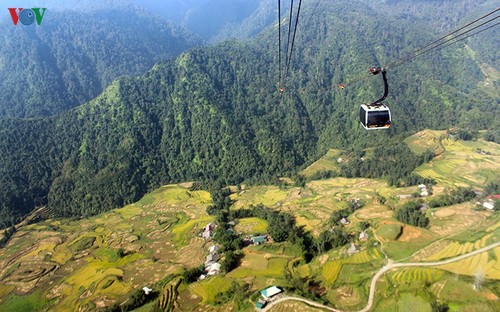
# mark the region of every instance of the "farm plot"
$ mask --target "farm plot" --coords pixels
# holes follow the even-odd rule
[[[331,261],[326,263],[323,265],[321,273],[327,285],[332,285],[336,282],[343,267],[343,265],[350,264],[364,264],[376,260],[384,258],[382,254],[377,248],[373,248],[355,254],[349,257]]]
[[[415,281],[432,282],[439,280],[443,276],[444,272],[440,270],[425,268],[421,268],[415,267],[417,268],[408,268],[400,269],[391,275],[390,278],[394,281],[399,284],[410,284]]]
[[[240,219],[235,227],[236,232],[240,233],[249,234],[263,234],[267,232],[268,224],[268,222],[262,219],[254,217],[250,218],[244,218]]]
[[[480,254],[465,259],[460,261],[449,264],[438,266],[437,268],[449,271],[458,274],[473,276],[478,272],[482,272],[486,278],[500,280],[500,248],[496,247],[491,253],[484,252]],[[493,257],[489,255],[492,253]]]

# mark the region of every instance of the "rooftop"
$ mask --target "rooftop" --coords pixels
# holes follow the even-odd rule
[[[260,292],[261,294],[265,299],[270,298],[282,292],[282,290],[275,286],[271,286],[271,287],[265,289]]]

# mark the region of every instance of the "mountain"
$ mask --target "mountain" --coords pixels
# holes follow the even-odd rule
[[[88,12],[50,10],[49,6],[40,26],[14,26],[11,19],[6,17],[0,23],[0,28],[4,30],[0,35],[0,88],[0,116],[23,117],[35,117],[55,115],[91,100],[104,90],[116,78],[123,75],[138,75],[143,73],[159,60],[171,58],[201,42],[194,34],[178,26],[162,21],[146,12],[130,7],[115,9],[105,9]]]
[[[33,119],[4,118],[0,123],[0,202],[2,206],[3,219],[30,211],[37,205],[47,205],[56,216],[85,216],[135,201],[154,187],[175,181],[198,180],[217,186],[247,182],[272,181],[283,175],[292,175],[332,147],[355,150],[378,146],[382,148],[391,142],[397,142],[403,134],[426,128],[443,129],[454,126],[472,129],[495,129],[499,111],[492,103],[498,99],[477,87],[484,79],[478,60],[474,58],[475,46],[467,42],[424,56],[413,62],[391,69],[388,73],[390,89],[387,101],[393,113],[394,126],[387,132],[367,132],[359,127],[357,117],[359,104],[380,97],[382,82],[376,77],[351,84],[343,91],[336,87],[339,82],[350,80],[374,65],[385,64],[426,43],[433,28],[424,21],[410,21],[376,12],[363,3],[345,1],[333,6],[325,4],[304,6],[304,27],[299,29],[289,75],[285,82],[286,92],[281,96],[277,93],[278,67],[276,28],[271,26],[259,36],[246,42],[230,41],[211,47],[192,49],[175,59],[159,63],[143,76],[119,78],[96,99],[57,116]]]
[[[243,20],[254,13],[261,3],[266,2],[259,0],[213,0],[191,1],[180,1],[176,0],[162,1],[149,0],[143,1],[134,0],[133,2],[167,19],[170,19],[199,35],[208,41],[213,41],[224,28],[237,25]]]

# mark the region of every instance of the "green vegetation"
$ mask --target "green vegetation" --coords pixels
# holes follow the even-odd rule
[[[9,296],[4,302],[0,303],[0,311],[8,311],[25,312],[40,311],[44,309],[48,302],[42,294],[42,291],[38,290],[27,296],[23,296],[13,295]]]
[[[190,50],[177,58],[159,63],[141,77],[117,79],[101,94],[91,101],[76,108],[49,118],[26,119],[0,118],[0,218],[24,215],[36,206],[47,205],[55,216],[89,216],[136,201],[149,191],[173,181],[202,181],[208,185],[270,182],[281,176],[292,176],[330,149],[353,150],[341,165],[343,176],[385,178],[393,185],[412,184],[432,177],[421,178],[411,174],[412,169],[433,155],[414,156],[400,140],[408,132],[428,128],[443,129],[457,125],[475,130],[495,127],[498,113],[486,114],[495,98],[477,89],[477,83],[484,80],[478,64],[457,46],[427,56],[424,61],[399,68],[389,75],[397,122],[386,132],[367,133],[357,125],[356,108],[361,102],[371,100],[381,87],[376,79],[351,86],[348,93],[331,88],[340,81],[349,79],[378,61],[396,59],[428,38],[430,31],[428,24],[411,25],[392,9],[385,13],[393,17],[382,20],[373,15],[369,4],[357,2],[348,5],[322,6],[313,24],[326,27],[307,27],[297,39],[296,57],[301,60],[292,66],[287,97],[276,97],[276,72],[269,64],[276,64],[275,33],[269,29],[250,42],[228,41],[215,46]],[[88,24],[90,20],[81,15],[72,16],[75,25],[83,25],[81,58],[75,59],[72,50],[60,44],[61,37],[55,32],[44,33],[43,42],[56,44],[42,50],[57,52],[55,58],[72,59],[72,73],[78,72],[68,85],[71,91],[51,92],[45,91],[35,98],[59,103],[53,110],[37,103],[30,94],[26,100],[24,84],[16,84],[16,93],[3,92],[33,106],[31,117],[36,107],[51,112],[70,103],[62,94],[77,94],[93,85],[98,90],[116,76],[107,72],[123,73],[122,69],[152,66],[139,57],[133,57],[122,63],[122,51],[114,51],[108,42],[98,44],[103,37],[94,31],[107,28],[106,19],[98,26]],[[112,43],[118,33],[137,43],[132,45],[140,51],[162,52],[155,42],[168,42],[168,47],[185,48],[183,40],[166,31],[159,32],[148,22],[137,29],[142,31],[132,36],[129,31],[107,31]],[[41,81],[46,90],[59,79],[39,77],[64,77],[69,74],[43,69],[32,81]],[[94,65],[99,69],[92,74],[76,65],[102,58],[107,59],[113,55],[113,62]],[[399,44],[370,44],[382,33],[389,34],[385,41]],[[97,91],[93,90],[77,101],[95,97]],[[363,161],[353,152],[367,150]],[[152,39],[151,34],[162,34],[154,37],[154,45],[140,43]],[[105,76],[102,81],[94,78],[82,81],[87,76]],[[88,50],[97,46],[101,49],[93,55]],[[1,81],[14,86],[10,77]],[[309,3],[304,10],[313,13]],[[37,63],[50,65],[37,57]],[[17,41],[25,42],[29,38],[24,36]],[[122,42],[120,49],[129,45]]]
[[[96,241],[96,237],[94,236],[85,236],[72,243],[68,244],[68,246],[73,253],[76,254],[80,252],[93,246],[94,242]]]
[[[429,218],[424,215],[420,209],[421,203],[411,201],[406,203],[402,207],[397,210],[395,215],[398,220],[404,223],[424,228],[428,226],[429,222]]]
[[[468,201],[473,199],[477,196],[474,191],[471,187],[459,187],[452,190],[448,193],[435,198],[432,198],[429,202],[429,206],[432,208],[452,205]]]
[[[378,227],[377,230],[377,235],[385,239],[391,240],[395,240],[398,239],[401,234],[403,230],[403,228],[400,224],[390,223],[386,223],[388,224],[383,224]]]
[[[149,69],[158,61],[175,56],[199,43],[193,35],[170,23],[166,23],[131,8],[121,7],[117,9],[110,5],[83,12],[75,8],[69,16],[64,12],[57,11],[51,12],[50,31],[42,31],[31,33],[17,33],[15,28],[6,28],[0,37],[0,76],[4,79],[0,80],[0,88],[5,91],[0,94],[0,118],[5,116],[26,118],[56,115],[89,101],[97,96],[116,78],[125,75],[139,75]],[[17,43],[27,48],[19,50],[18,45],[10,42],[11,37],[16,37]],[[31,65],[19,60],[28,59],[32,61]],[[72,28],[61,26],[73,24]],[[102,29],[107,29],[106,34],[102,34]]]
[[[373,149],[371,155],[367,155],[362,151],[356,150],[346,155],[343,155],[343,158],[349,160],[341,163],[342,175],[346,177],[387,178],[390,185],[415,185],[421,183],[432,183],[432,181],[412,174],[413,170],[423,163],[431,160],[434,156],[434,152],[428,149],[424,154],[419,156],[415,155],[407,145],[403,143],[398,144],[390,144],[383,146],[378,146]]]
[[[15,232],[16,231],[16,227],[14,225],[10,227],[6,229],[5,229],[2,237],[0,240],[0,248],[2,248],[7,244],[9,240]]]

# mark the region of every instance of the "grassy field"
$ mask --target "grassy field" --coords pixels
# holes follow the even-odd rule
[[[284,276],[284,270],[291,259],[290,257],[282,256],[273,256],[267,253],[246,253],[241,261],[241,265],[231,272],[227,274],[227,276],[235,279],[241,279],[250,276],[260,277],[281,278]]]
[[[42,295],[41,291],[38,290],[27,296],[23,296],[13,295],[7,297],[4,302],[0,304],[0,311],[5,311],[26,312],[39,311],[43,309],[49,303]]]
[[[236,232],[240,233],[249,234],[262,234],[267,233],[268,223],[268,222],[262,219],[258,218],[241,218],[243,219],[239,219],[237,224],[235,227]]]
[[[418,312],[431,312],[431,306],[427,301],[422,298],[418,296],[414,296],[413,294],[406,293],[402,293],[404,294],[401,294],[398,301],[398,305],[399,311]]]
[[[402,228],[401,224],[393,223],[384,223],[379,226],[376,231],[377,235],[382,238],[386,240],[395,240],[401,236],[402,232]]]

